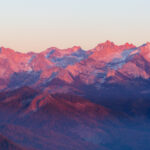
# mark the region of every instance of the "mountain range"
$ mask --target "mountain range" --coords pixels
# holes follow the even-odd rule
[[[8,48],[1,47],[0,50],[0,149],[5,150],[11,150],[15,149],[20,150],[105,150],[150,150],[150,59],[150,43],[148,42],[138,47],[132,44],[127,43],[119,46],[110,41],[99,44],[94,48],[89,50],[83,50],[80,46],[76,46],[66,49],[60,49],[53,47],[47,49],[39,53],[32,52],[26,53],[20,53]]]

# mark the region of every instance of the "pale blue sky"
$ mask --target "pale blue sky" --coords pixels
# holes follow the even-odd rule
[[[0,45],[3,46],[12,48],[19,51],[41,51],[49,47],[54,46],[61,48],[65,48],[70,47],[74,45],[80,45],[85,49],[89,49],[94,47],[99,43],[108,40],[114,41],[117,44],[122,44],[128,42],[138,45],[142,44],[150,40],[150,0],[0,0]]]

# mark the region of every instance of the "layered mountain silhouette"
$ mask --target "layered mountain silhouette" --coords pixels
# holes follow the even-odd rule
[[[97,45],[94,49],[84,51],[79,45],[66,49],[59,49],[55,47],[51,47],[44,51],[39,53],[29,52],[31,53],[23,53],[17,52],[8,48],[1,47],[0,50],[0,148],[4,150],[11,149],[52,150],[142,150],[150,150],[150,59],[150,43],[148,42],[138,47],[132,44],[127,43],[123,45],[117,46],[113,42],[108,41]]]

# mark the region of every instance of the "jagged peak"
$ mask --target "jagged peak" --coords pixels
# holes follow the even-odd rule
[[[69,50],[71,52],[75,52],[82,49],[80,46],[73,46],[73,47],[66,50]]]
[[[130,43],[128,43],[128,42],[124,44],[119,46],[121,48],[125,49],[129,49],[136,48],[136,46],[134,44]]]
[[[43,50],[41,53],[46,52],[55,51],[59,49],[56,47],[49,47],[51,48],[47,48],[44,52]]]
[[[146,42],[146,43],[140,46],[139,48],[150,48],[150,42]]]
[[[114,43],[114,42],[108,40],[103,43],[98,44],[98,46],[105,46],[109,47],[116,46]]]
[[[108,41],[104,42],[104,44],[109,45],[115,45],[114,42],[107,40]]]
[[[150,46],[150,42],[147,42],[146,45],[149,46]]]
[[[136,46],[131,43],[128,43],[128,42],[123,45],[128,46],[134,46],[134,47]]]
[[[82,49],[81,46],[73,46],[72,49],[77,50]]]
[[[99,50],[98,51],[102,49],[109,48],[117,48],[118,46],[114,44],[115,43],[108,40],[106,42],[98,44],[95,49],[95,50]]]
[[[131,43],[128,43],[128,42],[122,45],[119,45],[119,46],[114,43],[114,42],[107,40],[106,42],[98,44],[96,47],[110,48],[112,48],[117,47],[115,48],[119,47],[130,48],[135,48],[136,46]]]
[[[73,53],[78,51],[82,49],[80,46],[73,46],[73,47],[65,49],[60,49],[56,47],[51,47],[46,50],[40,53],[48,53],[52,52],[65,53]]]
[[[9,48],[6,48],[2,46],[1,48],[0,46],[0,53],[14,53],[15,51]]]

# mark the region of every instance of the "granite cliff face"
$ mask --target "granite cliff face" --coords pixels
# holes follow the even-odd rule
[[[107,41],[105,43],[99,44],[93,49],[87,51],[83,51],[81,47],[77,46],[63,50],[53,47],[46,50],[40,53],[19,53],[7,48],[1,47],[0,52],[0,88],[2,90],[6,90],[10,88],[18,88],[24,86],[30,86],[37,87],[49,84],[55,80],[60,80],[68,84],[73,84],[79,82],[86,85],[95,84],[99,84],[99,86],[107,81],[109,77],[116,78],[118,77],[118,73],[126,77],[131,79],[140,77],[144,79],[149,79],[149,53],[150,49],[149,42],[139,47],[126,43],[125,45],[117,46],[113,42]]]

